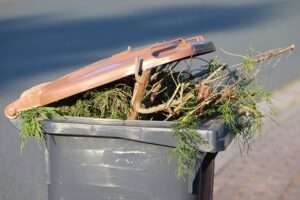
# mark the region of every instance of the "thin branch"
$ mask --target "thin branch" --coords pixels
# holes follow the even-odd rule
[[[141,75],[138,73],[141,68],[142,70],[142,60],[138,58],[137,59],[136,68],[135,72],[136,71],[135,75],[136,81],[133,92],[133,96],[131,100],[131,105],[132,107],[129,113],[127,118],[130,120],[132,120],[137,119],[138,115],[137,109],[138,110],[141,106],[142,101],[143,101],[147,86],[151,75],[151,70],[149,69],[144,71],[143,70]]]
[[[295,45],[293,44],[289,45],[289,46],[285,48],[281,48],[273,49],[269,51],[264,52],[255,56],[254,58],[256,63],[264,62],[265,61],[270,59],[274,57],[276,57],[287,52],[293,51],[295,49]]]

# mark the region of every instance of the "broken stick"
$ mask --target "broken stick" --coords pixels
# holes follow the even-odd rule
[[[142,59],[138,57],[136,60],[136,64],[135,75],[136,82],[134,86],[133,95],[131,102],[131,109],[128,115],[127,119],[129,120],[133,120],[137,119],[138,115],[138,111],[141,107],[142,101],[143,101],[147,86],[150,78],[151,73],[151,69],[145,70],[143,72],[142,67],[143,63],[143,59]],[[141,71],[141,76],[140,74]]]

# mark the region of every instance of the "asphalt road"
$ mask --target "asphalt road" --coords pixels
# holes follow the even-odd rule
[[[33,0],[0,0],[0,111],[24,90],[38,83],[49,80],[118,51],[125,49],[129,45],[136,46],[180,36],[189,36],[201,33],[205,35],[219,47],[229,51],[244,54],[250,47],[256,50],[264,50],[284,46],[293,43],[300,46],[300,17],[298,13],[300,9],[300,2],[296,0],[250,0],[246,1],[238,0],[219,1],[215,0],[200,1],[196,0],[190,0],[140,1],[136,0],[112,1],[47,0],[43,1]],[[46,190],[42,148],[34,142],[30,142],[21,156],[19,149],[18,131],[13,128],[1,111],[0,118],[0,200],[24,199],[22,200],[46,199]],[[292,56],[281,58],[279,65],[270,62],[261,73],[260,80],[269,90],[275,90],[285,84],[300,77],[299,58],[297,51]],[[217,54],[229,63],[235,62],[237,58],[228,57],[218,50]]]

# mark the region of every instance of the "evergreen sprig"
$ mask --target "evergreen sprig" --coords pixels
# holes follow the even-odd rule
[[[38,108],[34,108],[27,110],[23,111],[20,113],[21,125],[21,134],[20,132],[21,143],[20,148],[21,146],[21,151],[23,150],[27,140],[30,138],[33,138],[37,140],[37,141],[41,141],[43,138],[43,131],[41,121],[44,120],[48,119],[52,116],[55,115],[59,115],[56,108],[48,107],[40,107]]]
[[[132,94],[132,89],[129,85],[123,84],[118,84],[111,88],[101,88],[88,91],[83,94],[81,99],[79,99],[72,105],[58,107],[58,110],[64,115],[86,117],[104,118],[117,119],[126,119],[128,113],[130,108],[130,102]]]
[[[194,168],[195,170],[196,163],[199,159],[201,155],[199,149],[199,145],[205,143],[202,137],[196,132],[199,127],[199,118],[195,115],[187,115],[182,117],[174,124],[173,129],[173,134],[177,142],[176,147],[173,151],[177,161],[177,177],[183,178],[193,172]]]

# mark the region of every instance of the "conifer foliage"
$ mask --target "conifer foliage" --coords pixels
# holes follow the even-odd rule
[[[256,82],[256,77],[261,67],[260,63],[281,55],[294,49],[294,44],[286,48],[275,49],[255,55],[241,56],[241,63],[234,65],[228,65],[215,58],[208,60],[201,59],[204,65],[186,68],[178,65],[178,61],[141,72],[142,60],[138,59],[137,69],[135,75],[100,87],[69,98],[45,107],[34,108],[20,113],[21,125],[21,147],[23,148],[27,138],[33,137],[40,141],[43,137],[43,129],[41,121],[56,116],[73,116],[130,120],[151,120],[174,121],[173,134],[177,141],[177,145],[173,152],[177,159],[178,167],[178,176],[183,177],[193,170],[201,153],[198,149],[199,145],[206,143],[197,133],[197,129],[207,121],[215,119],[222,120],[229,130],[244,144],[248,145],[249,142],[262,127],[262,121],[265,115],[258,107],[257,103],[263,101],[271,103],[271,96]]]

